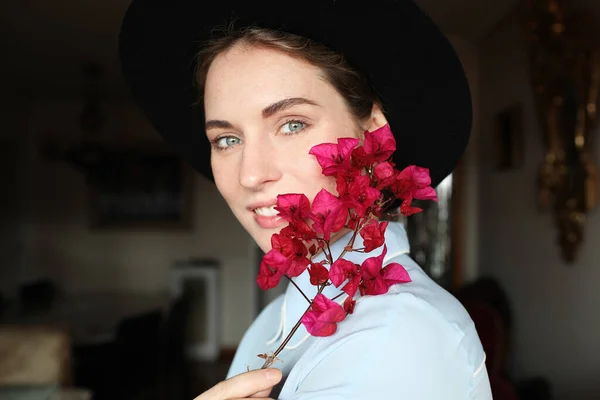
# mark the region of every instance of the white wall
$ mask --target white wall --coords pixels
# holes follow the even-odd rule
[[[481,143],[479,260],[481,273],[496,276],[505,287],[514,307],[515,327],[514,366],[518,377],[541,375],[551,379],[558,400],[600,399],[600,312],[598,308],[600,301],[600,209],[596,208],[589,214],[585,230],[585,241],[574,264],[568,265],[560,259],[555,225],[551,214],[539,212],[536,206],[536,172],[543,159],[542,137],[537,124],[529,81],[525,38],[516,16],[509,19],[480,44]],[[504,172],[496,172],[494,163],[493,120],[496,113],[515,102],[520,102],[524,105],[525,159],[523,168]],[[597,140],[596,160],[600,162],[600,140]]]
[[[213,257],[221,261],[222,285],[222,345],[235,347],[254,317],[257,289],[254,273],[253,242],[233,216],[213,185],[202,177],[196,176],[194,184],[194,229],[187,231],[126,231],[93,231],[88,224],[87,191],[82,174],[66,164],[44,160],[34,156],[42,139],[68,139],[78,136],[78,117],[81,105],[78,99],[70,100],[36,100],[31,104],[29,118],[29,132],[33,139],[29,150],[34,159],[28,179],[33,202],[30,211],[30,231],[27,250],[29,256],[22,272],[23,279],[32,279],[42,276],[48,276],[57,280],[67,293],[107,292],[122,293],[159,293],[167,291],[167,272],[174,261],[195,257]],[[114,101],[104,105],[108,121],[103,136],[125,142],[140,141],[155,141],[159,138],[133,105],[125,101]]]
[[[479,274],[478,256],[478,222],[479,204],[478,200],[479,182],[480,133],[479,114],[480,93],[479,84],[479,56],[476,46],[470,42],[455,36],[449,36],[450,40],[462,63],[468,79],[473,103],[473,126],[469,143],[461,161],[460,171],[462,183],[460,184],[461,192],[459,196],[462,220],[461,225],[461,254],[462,282],[465,284],[475,279]]]

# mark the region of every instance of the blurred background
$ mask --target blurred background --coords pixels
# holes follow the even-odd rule
[[[194,173],[165,145],[132,102],[120,74],[116,47],[120,23],[129,1],[21,0],[0,3],[0,153],[2,194],[0,202],[0,399],[190,399],[223,378],[243,333],[263,307],[284,289],[261,292],[254,281],[262,254],[231,213],[211,183]],[[485,348],[495,399],[600,400],[600,214],[598,206],[600,142],[596,111],[600,81],[600,1],[591,0],[419,0],[419,4],[440,24],[459,54],[469,77],[474,103],[474,126],[469,147],[455,173],[439,185],[440,203],[405,221],[410,235],[413,256],[431,276],[459,298],[473,317]]]

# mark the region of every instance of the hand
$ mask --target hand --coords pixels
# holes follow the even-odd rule
[[[234,376],[217,384],[193,400],[237,400],[249,398],[253,398],[266,400],[272,389],[282,378],[282,374],[280,370],[272,368],[251,371]]]

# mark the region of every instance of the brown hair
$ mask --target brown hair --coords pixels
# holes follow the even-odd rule
[[[291,56],[305,61],[321,69],[326,81],[332,85],[345,100],[350,111],[360,122],[366,119],[370,116],[374,104],[381,106],[380,102],[375,92],[364,76],[350,66],[341,54],[336,52],[321,44],[317,43],[310,39],[284,32],[255,27],[250,27],[239,30],[228,27],[221,30],[221,36],[210,40],[197,55],[196,82],[198,90],[202,98],[207,74],[211,64],[218,55],[230,49],[237,44],[260,47],[277,50]]]

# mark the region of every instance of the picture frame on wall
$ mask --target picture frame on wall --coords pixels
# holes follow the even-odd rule
[[[191,259],[176,262],[173,268],[168,271],[171,301],[174,308],[176,303],[180,306],[178,311],[184,311],[182,316],[183,322],[183,341],[185,357],[189,360],[215,362],[221,354],[221,284],[220,265],[216,260],[208,259]]]
[[[496,166],[498,171],[504,171],[521,168],[523,164],[524,152],[523,121],[523,109],[521,104],[515,104],[501,110],[496,116],[494,121],[495,127]]]
[[[193,175],[190,168],[178,155],[156,147],[142,147],[141,149],[112,151],[109,155],[105,154],[100,167],[96,168],[97,172],[88,184],[90,220],[92,229],[190,229],[192,225]]]

